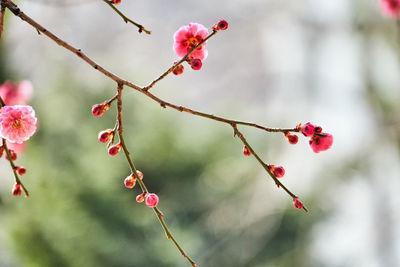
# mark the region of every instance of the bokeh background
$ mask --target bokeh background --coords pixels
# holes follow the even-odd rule
[[[245,266],[253,267],[276,266],[383,267],[400,266],[400,180],[400,89],[400,28],[397,22],[382,15],[377,0],[333,0],[161,1],[123,1],[118,7],[130,17],[152,30],[152,35],[139,35],[133,26],[127,25],[100,0],[29,0],[17,2],[24,12],[109,70],[142,86],[166,70],[176,59],[172,49],[172,35],[179,27],[190,22],[198,22],[210,27],[222,17],[229,22],[229,30],[219,33],[207,43],[209,54],[200,71],[193,71],[186,65],[182,76],[168,76],[153,89],[154,93],[168,101],[217,115],[254,122],[271,127],[290,127],[310,121],[334,135],[334,146],[328,151],[315,155],[302,135],[297,145],[291,145],[281,136],[241,127],[249,141],[266,162],[285,166],[286,174],[282,181],[300,197],[310,210],[309,215],[295,210],[289,197],[275,185],[253,158],[243,157],[241,142],[233,137],[229,126],[161,107],[133,90],[125,89],[125,130],[127,142],[137,166],[143,172],[149,188],[160,196],[160,206],[173,233],[199,266]],[[136,204],[137,187],[132,191],[123,187],[123,180],[130,172],[122,154],[112,159],[106,152],[105,146],[97,141],[97,132],[114,126],[115,110],[111,108],[102,119],[91,117],[90,106],[114,96],[115,84],[8,12],[1,44],[0,82],[30,80],[34,86],[34,107],[40,122],[40,128],[18,160],[29,172],[22,178],[32,195],[29,199],[12,197],[13,177],[7,161],[0,159],[0,266],[52,267],[57,266],[188,266],[187,262],[166,238],[154,214],[144,205]]]

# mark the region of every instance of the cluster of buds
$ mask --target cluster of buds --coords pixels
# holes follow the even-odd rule
[[[322,132],[322,127],[313,125],[309,122],[304,125],[298,124],[297,129],[306,137],[310,137],[309,144],[314,152],[317,153],[328,150],[332,145],[333,143],[333,137],[331,134],[325,133]]]
[[[113,139],[115,132],[113,129],[107,129],[98,133],[98,140],[103,143],[108,143],[107,147],[108,149],[108,154],[112,156],[113,156],[117,155],[122,148],[122,144],[118,143],[119,144],[113,144]]]
[[[111,0],[110,2],[115,5],[122,3],[121,2],[121,0]]]
[[[150,207],[151,208],[156,207],[159,201],[159,197],[156,195],[157,194],[144,192],[138,195],[137,194],[136,201],[139,203],[141,203],[145,201],[146,206]]]

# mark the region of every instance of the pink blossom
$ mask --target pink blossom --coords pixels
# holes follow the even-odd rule
[[[0,118],[0,137],[4,138],[8,141],[12,143],[16,143],[21,144],[28,139],[34,134],[37,129],[37,119],[35,116],[35,112],[31,106],[26,106],[17,105],[13,106],[5,106],[1,109]]]
[[[315,153],[319,153],[319,152],[327,150],[332,146],[333,142],[333,136],[330,134],[324,133],[322,133],[318,135],[313,135],[313,136],[309,141],[309,143],[312,149]]]
[[[400,0],[380,0],[380,7],[383,13],[389,17],[395,18],[399,18],[400,16]]]
[[[201,42],[208,36],[208,29],[202,25],[197,23],[189,23],[189,25],[182,26],[175,32],[174,37],[174,42],[173,49],[177,55],[177,56],[181,58],[185,56],[190,50]],[[191,58],[196,59],[204,60],[207,56],[208,52],[205,47],[205,42],[200,47],[195,50],[190,56]]]
[[[11,81],[7,81],[0,85],[0,96],[6,105],[10,106],[15,105],[26,105],[28,102],[32,97],[33,92],[33,88],[31,82],[27,81],[23,81],[17,84],[12,83]]]

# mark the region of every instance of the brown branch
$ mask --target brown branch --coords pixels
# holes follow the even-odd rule
[[[137,173],[137,169],[136,169],[132,159],[126,145],[123,134],[122,111],[122,98],[123,84],[118,84],[117,105],[117,109],[118,133],[119,141],[122,146],[123,151],[130,167],[131,172],[135,177],[141,188],[143,193],[149,193],[149,192],[143,181],[139,177]],[[196,266],[195,262],[185,253],[181,246],[176,240],[169,229],[164,220],[164,214],[156,207],[152,208],[156,215],[166,235],[167,239],[171,240],[175,245],[181,253],[189,262],[192,266]]]
[[[282,188],[285,192],[293,198],[297,198],[297,196],[293,193],[285,186],[279,181],[271,171],[268,166],[268,164],[264,163],[257,153],[254,150],[245,138],[243,134],[238,130],[237,125],[233,123],[232,125],[234,132],[235,135],[239,137],[239,138],[243,143],[249,150],[251,153],[265,170],[274,181],[278,187]],[[307,213],[309,211],[308,210],[304,205],[303,208]]]
[[[150,35],[151,33],[152,32],[144,28],[144,26],[135,22],[130,19],[119,10],[108,0],[103,0],[103,2],[104,2],[109,6],[123,19],[125,23],[130,23],[137,27],[138,27],[138,32],[140,33],[144,31],[145,33]]]
[[[3,31],[4,21],[5,12],[6,8],[0,0],[1,4],[0,9],[0,39],[1,39]]]
[[[5,151],[9,162],[13,172],[15,178],[15,182],[18,184],[20,184],[24,192],[26,197],[29,197],[30,195],[28,191],[20,179],[16,171],[16,167],[12,159],[11,153],[7,146],[6,141],[5,139],[2,139],[3,145],[2,145]]]
[[[114,81],[119,84],[129,87],[142,93],[157,102],[163,107],[169,107],[181,112],[185,112],[194,115],[230,124],[234,123],[264,130],[268,132],[298,132],[299,130],[295,128],[291,129],[268,128],[254,123],[241,121],[233,120],[197,111],[186,107],[173,104],[163,100],[148,91],[150,85],[146,87],[142,88],[139,86],[112,73],[99,65],[91,59],[79,49],[75,48],[53,34],[24,13],[10,0],[3,0],[4,5],[14,14],[35,28],[37,31],[42,33],[51,39],[59,45],[72,52],[95,69]],[[211,33],[207,38],[209,38],[215,33]],[[160,76],[165,77],[165,73]],[[159,81],[159,78],[155,80],[155,82]]]

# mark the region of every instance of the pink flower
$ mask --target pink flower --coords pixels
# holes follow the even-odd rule
[[[5,83],[0,86],[0,97],[2,98],[6,105],[10,106],[13,105],[26,105],[31,98],[32,97],[33,89],[31,82],[27,81],[23,81],[18,84],[15,84],[10,81],[6,81]]]
[[[174,42],[173,49],[177,55],[177,56],[181,58],[185,56],[190,50],[201,42],[208,36],[208,29],[202,25],[197,23],[189,23],[189,25],[180,27],[174,34]],[[191,58],[196,59],[204,60],[207,56],[208,52],[205,47],[205,42],[200,47],[195,50],[190,56]]]
[[[16,143],[21,144],[28,139],[34,134],[37,129],[37,119],[35,116],[35,112],[31,106],[26,106],[17,105],[13,106],[5,106],[1,109],[0,118],[0,137],[4,138],[8,141],[12,143]]]
[[[146,195],[145,202],[147,206],[152,208],[153,207],[157,206],[159,199],[159,198],[156,194],[152,193]]]
[[[400,0],[380,0],[380,7],[383,13],[389,17],[395,18],[399,18],[400,16]]]
[[[333,142],[333,136],[330,134],[324,133],[319,134],[321,135],[313,135],[309,141],[309,143],[312,149],[315,153],[319,153],[319,152],[327,150],[332,146]]]

